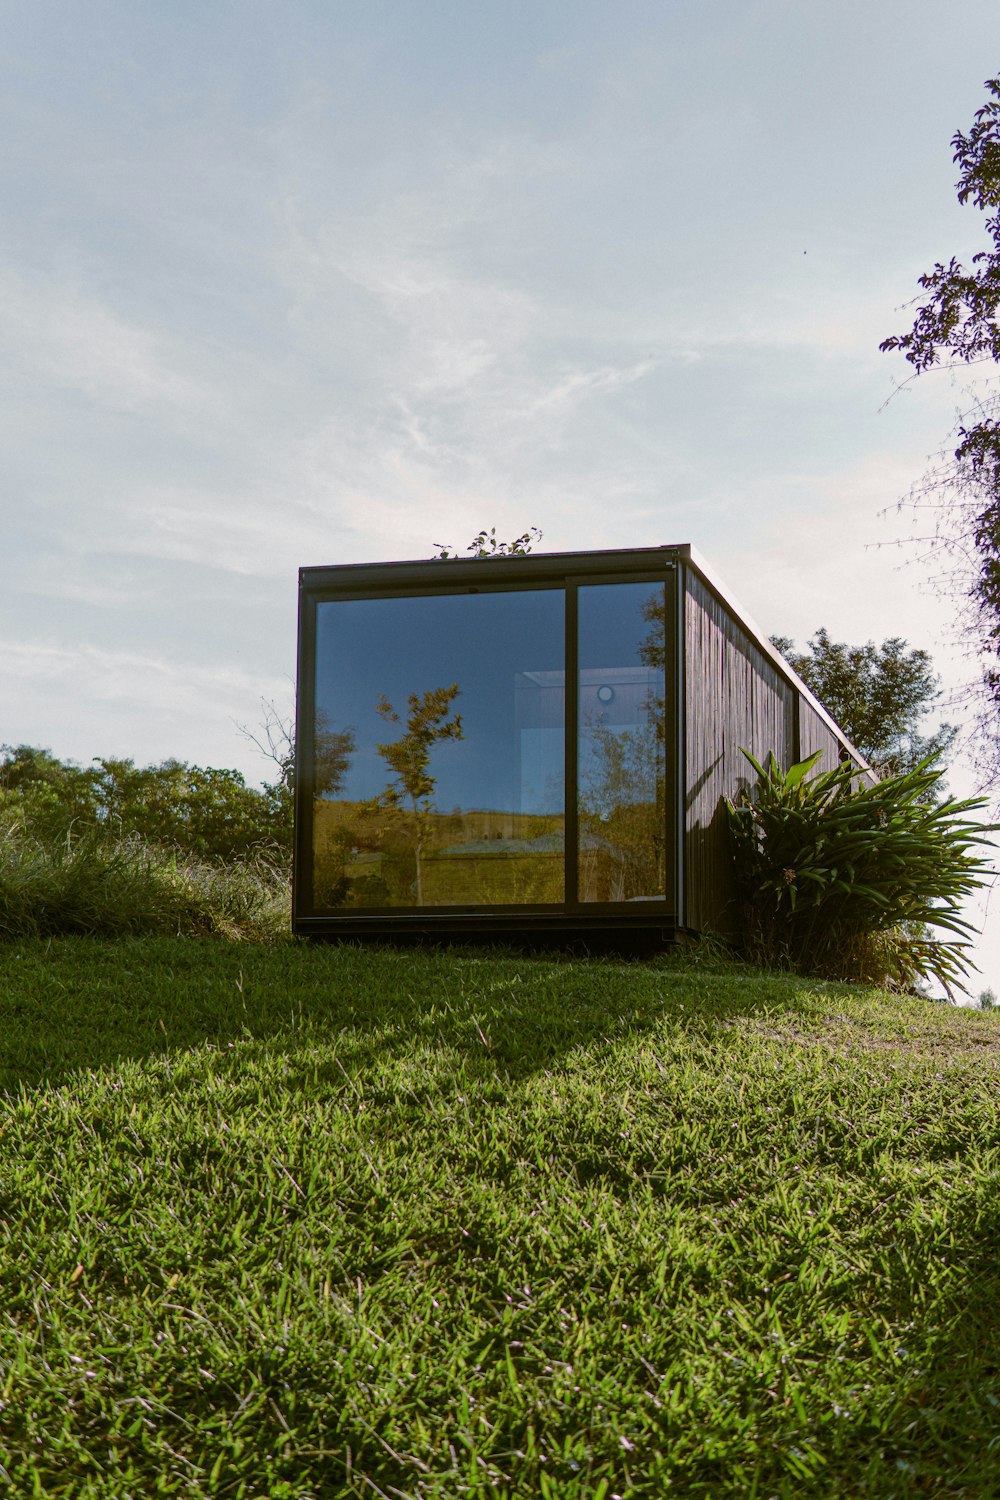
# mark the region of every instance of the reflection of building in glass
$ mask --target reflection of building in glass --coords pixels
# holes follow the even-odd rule
[[[553,671],[523,671],[516,674],[514,686],[514,718],[520,806],[521,811],[527,813],[546,810],[562,800],[564,765],[565,714],[565,670]]]
[[[719,807],[744,779],[741,747],[788,762],[811,748],[852,749],[767,642],[746,624],[686,547],[631,551],[304,569],[301,576],[295,930],[326,936],[417,932],[484,935],[670,933],[725,922],[728,864]]]
[[[617,903],[666,899],[665,764],[664,730],[665,696],[664,650],[649,651],[651,620],[657,621],[662,642],[666,595],[663,585],[624,581],[580,587],[577,594],[579,699],[577,757],[579,828],[578,891],[581,902]]]

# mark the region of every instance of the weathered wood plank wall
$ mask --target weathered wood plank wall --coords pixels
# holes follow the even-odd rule
[[[841,759],[842,742],[807,700],[800,693],[799,722],[800,759],[806,759],[817,751],[823,751],[821,760],[817,763],[816,772],[835,769]]]
[[[732,795],[754,775],[740,751],[745,748],[761,760],[772,750],[782,766],[790,765],[797,752],[796,713],[797,690],[783,678],[727,607],[691,568],[685,568],[685,705],[686,803],[684,868],[687,926],[726,932],[731,925],[726,913],[731,899],[730,856],[723,797]]]

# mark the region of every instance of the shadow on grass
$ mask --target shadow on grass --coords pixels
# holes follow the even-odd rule
[[[285,942],[267,946],[207,940],[61,938],[0,945],[0,1091],[58,1085],[79,1072],[201,1047],[250,1040],[295,1053],[308,1035],[312,1042],[338,1036],[338,1061],[355,1073],[376,1056],[411,1050],[415,1042],[442,1046],[482,1072],[513,1080],[552,1065],[573,1049],[654,1027],[668,1014],[673,1025],[709,1034],[737,1014],[802,1008],[803,981],[777,976],[757,976],[725,963],[698,968],[672,959],[635,960],[529,956],[499,950],[366,948]]]
[[[767,1013],[778,1043],[794,1045],[797,1019],[809,1017],[817,985],[789,977],[755,975],[734,966],[531,957],[496,951],[367,949],[284,943],[268,948],[204,940],[64,941],[0,946],[0,1089],[44,1089],[120,1063],[219,1048],[221,1068],[241,1068],[241,1042],[285,1060],[279,1086],[291,1093],[339,1090],[384,1058],[436,1051],[443,1088],[449,1066],[485,1080],[488,1091],[558,1064],[578,1048],[600,1057],[599,1043],[671,1028],[719,1044],[732,1020]],[[890,1347],[891,1378],[844,1423],[824,1417],[815,1436],[828,1467],[817,1475],[788,1478],[782,1453],[796,1454],[802,1439],[794,1406],[759,1431],[777,1440],[759,1459],[760,1495],[963,1496],[1000,1494],[1000,1449],[989,1446],[1000,1426],[1000,1281],[995,1262],[1000,1209],[985,1178],[977,1196],[958,1197],[940,1234],[956,1272],[943,1299],[922,1301],[909,1278],[919,1240],[907,1241],[872,1287],[861,1309],[877,1328],[914,1329],[912,1359]],[[725,1458],[700,1457],[674,1478],[692,1495],[751,1493],[732,1481],[735,1445]],[[298,1388],[303,1408],[311,1399],[306,1376],[283,1349],[245,1375],[270,1391]],[[583,1143],[567,1119],[567,1162],[578,1149],[577,1176],[583,1185],[605,1171],[599,1119]],[[488,1260],[511,1251],[494,1222],[472,1220],[462,1255]],[[384,1253],[392,1249],[389,1207],[365,1181],[363,1214],[378,1225]],[[458,1230],[446,1223],[440,1245],[406,1239],[406,1255],[457,1258]],[[367,1473],[382,1486],[412,1484],[413,1473],[374,1451]],[[800,1238],[761,1280],[784,1284],[813,1243]],[[280,1451],[285,1434],[264,1412],[260,1419],[262,1451]],[[205,1155],[205,1140],[195,1134],[176,1148],[189,1151],[192,1176]],[[371,1282],[385,1271],[382,1261],[357,1259],[351,1270]],[[734,1425],[749,1419],[751,1400],[767,1398],[746,1378],[747,1406],[734,1412]],[[190,1387],[192,1423],[204,1397],[198,1383]],[[638,1280],[635,1303],[641,1315],[649,1287]],[[187,1418],[184,1389],[177,1389],[171,1404]],[[622,1275],[641,1258],[626,1245]],[[746,1253],[764,1254],[772,1240],[746,1245]],[[921,1238],[929,1231],[917,1218],[906,1231]],[[521,1446],[525,1435],[515,1423],[508,1446]],[[884,1168],[875,1160],[854,1170],[879,1174]],[[322,1411],[327,1386],[317,1383],[316,1410]],[[748,1288],[743,1301],[757,1311],[756,1292]],[[960,1173],[960,1139],[950,1149]],[[600,1273],[587,1262],[588,1285]],[[536,1493],[532,1475],[521,1492]]]

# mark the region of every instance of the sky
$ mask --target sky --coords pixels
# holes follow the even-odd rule
[[[912,518],[895,508],[946,441],[968,380],[942,372],[905,385],[907,365],[878,342],[909,327],[918,274],[952,255],[966,261],[984,242],[981,214],[956,202],[950,137],[970,124],[1000,63],[996,0],[915,0],[324,0],[170,0],[3,0],[0,4],[0,464],[0,742],[41,745],[83,764],[98,754],[238,767],[254,782],[270,770],[237,726],[259,724],[262,698],[292,712],[298,566],[431,556],[439,542],[460,551],[484,525],[509,539],[537,525],[545,551],[692,542],[762,629],[804,642],[820,625],[850,644],[897,635],[929,650],[950,692],[970,674],[949,603],[911,545]],[[1000,990],[1000,897],[981,948],[984,979]],[[970,770],[957,765],[950,784],[971,789]]]

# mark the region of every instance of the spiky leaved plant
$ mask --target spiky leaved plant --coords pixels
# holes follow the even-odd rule
[[[753,959],[840,979],[861,979],[909,988],[922,981],[938,980],[950,996],[970,970],[969,944],[975,930],[960,911],[964,900],[985,883],[992,869],[978,852],[998,826],[974,820],[986,799],[932,801],[931,793],[943,773],[927,761],[906,773],[863,786],[850,762],[811,776],[821,752],[782,770],[772,752],[763,764],[744,751],[757,776],[756,785],[728,803],[744,951]],[[953,939],[933,935],[928,928],[944,929]]]

